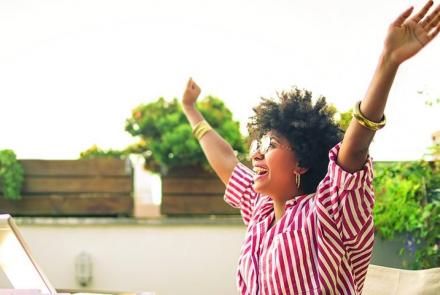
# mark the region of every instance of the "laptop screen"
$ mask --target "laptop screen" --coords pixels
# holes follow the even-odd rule
[[[9,214],[0,214],[0,267],[14,289],[39,289],[43,293],[56,293],[56,291],[51,285],[36,263],[31,254],[29,248],[20,233],[12,218]]]

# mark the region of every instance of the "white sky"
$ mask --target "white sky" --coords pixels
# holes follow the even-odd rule
[[[377,62],[388,24],[412,2],[406,0],[370,1],[219,0],[215,1],[199,0],[182,1],[86,0],[63,1],[59,0],[0,0],[0,149],[12,148],[20,158],[73,159],[94,143],[103,148],[122,148],[136,140],[124,131],[124,123],[135,106],[163,96],[170,99],[181,94],[190,75],[203,87],[202,96],[212,94],[224,100],[245,129],[245,123],[261,96],[273,95],[275,90],[287,89],[294,85],[312,90],[315,95],[324,95],[343,112],[364,95]],[[370,152],[376,160],[403,160],[419,158],[431,141],[430,134],[440,129],[440,107],[425,107],[424,100],[440,96],[440,84],[438,79],[440,40],[436,40],[401,68],[392,90],[386,112],[388,123],[385,129],[378,132]],[[413,3],[418,8],[424,4],[422,0]]]

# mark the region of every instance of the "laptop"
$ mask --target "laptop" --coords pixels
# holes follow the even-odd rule
[[[57,293],[56,289],[51,284],[31,254],[30,250],[14,221],[9,214],[0,214],[0,267],[14,289],[37,289],[41,290],[41,293],[50,294]]]
[[[24,290],[26,294],[56,294],[57,290],[52,285],[41,269],[32,255],[29,247],[25,241],[13,219],[9,214],[0,214],[0,282],[7,280],[11,288],[18,290]],[[154,295],[154,292],[124,293],[107,292],[91,293],[76,293],[69,290],[62,292],[77,294],[91,294],[95,295],[99,294],[140,295]],[[0,291],[4,287],[0,284]],[[36,293],[32,291],[39,291]]]

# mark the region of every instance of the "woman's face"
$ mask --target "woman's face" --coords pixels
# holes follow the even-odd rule
[[[283,137],[279,136],[271,130],[265,135],[270,137],[270,144],[266,153],[262,154],[259,150],[251,156],[253,167],[256,173],[254,177],[254,183],[253,187],[255,191],[263,194],[268,195],[274,199],[287,200],[298,194],[298,190],[296,186],[295,176],[295,172],[299,172],[301,168],[298,167],[298,161],[293,150],[290,146],[289,142]]]

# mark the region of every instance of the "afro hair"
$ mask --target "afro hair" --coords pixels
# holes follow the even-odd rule
[[[304,193],[308,194],[315,192],[319,183],[325,176],[327,172],[329,160],[328,155],[329,150],[342,140],[343,136],[343,132],[333,118],[335,113],[335,108],[327,104],[324,96],[319,97],[315,103],[312,102],[312,92],[307,90],[302,90],[294,88],[289,91],[285,91],[276,94],[278,99],[268,98],[262,98],[261,103],[257,107],[253,108],[255,114],[251,117],[247,127],[251,138],[258,138],[270,131],[272,131],[281,136],[287,139],[294,151],[299,162],[299,166],[308,169],[301,177],[301,187]]]

